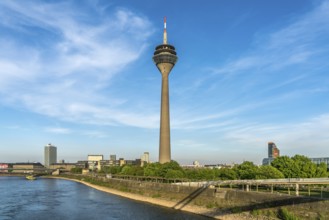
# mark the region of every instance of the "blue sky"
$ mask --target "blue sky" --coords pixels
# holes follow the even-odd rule
[[[0,162],[43,161],[43,147],[50,142],[58,147],[58,158],[71,162],[86,159],[88,154],[103,154],[107,160],[110,154],[129,159],[139,158],[144,151],[148,151],[153,162],[158,160],[160,94],[161,76],[152,61],[155,46],[162,43],[163,17],[167,16],[168,42],[176,47],[179,59],[170,76],[170,97],[172,158],[185,165],[197,160],[203,163],[238,163],[247,160],[260,164],[262,159],[267,156],[267,142],[274,141],[284,155],[302,154],[311,157],[329,156],[329,0],[302,1],[298,0],[286,0],[266,1],[261,0],[199,1],[118,0],[80,1],[33,1],[3,0],[0,4]]]

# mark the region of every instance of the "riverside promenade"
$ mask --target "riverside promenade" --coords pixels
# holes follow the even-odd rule
[[[206,182],[207,184],[200,182],[195,186],[191,183],[184,186],[184,183],[162,183],[139,181],[101,177],[93,177],[80,175],[81,176],[52,176],[49,178],[58,178],[72,180],[86,185],[102,191],[131,199],[174,209],[193,213],[217,219],[229,220],[234,219],[270,219],[265,216],[276,216],[278,212],[281,208],[287,208],[301,219],[300,216],[309,216],[304,219],[316,219],[316,216],[329,216],[329,201],[320,198],[316,198],[278,193],[247,191],[246,188],[242,189],[218,188],[213,187],[214,182]]]

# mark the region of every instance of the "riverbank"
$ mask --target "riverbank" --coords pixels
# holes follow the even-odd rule
[[[124,192],[119,190],[103,186],[96,185],[82,180],[74,179],[58,176],[48,176],[45,178],[50,178],[63,179],[78,182],[87,186],[106,193],[112,194],[130,199],[134,200],[148,203],[174,209],[188,212],[209,217],[216,219],[229,220],[250,219],[254,218],[248,213],[238,213],[240,214],[224,213],[220,212],[218,209],[212,208],[208,208],[201,206],[193,205],[189,204],[182,206],[177,206],[177,201],[171,201],[159,198],[154,198],[147,196],[128,192]]]

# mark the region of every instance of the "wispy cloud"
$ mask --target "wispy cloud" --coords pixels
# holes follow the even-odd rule
[[[200,128],[216,123],[217,120],[230,121],[235,117],[244,118],[244,115],[253,112],[254,115],[260,112],[261,109],[268,109],[272,106],[288,105],[297,100],[312,95],[316,95],[327,92],[326,87],[327,87],[328,79],[326,72],[329,66],[327,60],[329,57],[328,49],[329,21],[329,1],[324,1],[308,13],[291,18],[288,24],[275,31],[263,33],[258,33],[251,48],[236,58],[231,58],[230,60],[208,70],[208,74],[199,75],[197,82],[202,82],[202,88],[199,83],[195,87],[199,94],[203,92],[204,96],[210,96],[206,92],[212,87],[211,95],[217,94],[218,99],[209,100],[192,103],[193,107],[204,105],[208,105],[208,111],[204,110],[202,114],[207,116],[196,116],[184,115],[187,119],[183,119],[173,125],[177,126],[181,125],[189,127],[193,125],[200,126]],[[225,113],[224,115],[210,112],[211,108]],[[222,108],[216,108],[213,106],[219,106]],[[200,88],[206,89],[202,92]],[[220,129],[221,124],[218,124]],[[238,122],[242,120],[235,120]]]
[[[45,131],[50,133],[65,134],[69,134],[73,132],[71,130],[67,128],[57,127],[47,127],[46,126]]]
[[[263,35],[255,43],[254,47],[251,52],[243,57],[227,62],[226,64],[218,68],[214,68],[212,72],[224,74],[236,74],[242,71],[252,70],[257,72],[272,71],[281,69],[292,65],[301,64],[305,65],[309,61],[315,56],[319,56],[327,51],[323,46],[322,41],[324,40],[324,36],[328,36],[329,30],[329,26],[328,22],[329,16],[328,12],[329,8],[329,2],[324,0],[321,5],[303,16],[291,20],[291,24],[269,35]]]
[[[237,128],[227,133],[225,138],[240,142],[242,144],[249,143],[254,143],[254,146],[259,147],[263,147],[269,141],[275,141],[282,147],[281,149],[283,154],[288,154],[292,152],[296,153],[296,148],[300,152],[309,154],[309,150],[312,149],[313,153],[319,155],[323,150],[327,149],[329,141],[328,133],[329,131],[329,115],[327,114],[314,117],[299,123],[291,124],[292,123],[282,124],[243,124],[240,129]]]
[[[0,42],[0,92],[2,102],[7,105],[24,107],[30,111],[64,120],[80,123],[109,124],[121,124],[145,127],[153,126],[152,122],[147,124],[147,121],[153,121],[152,116],[136,115],[128,110],[122,110],[119,106],[126,102],[125,97],[112,98],[103,96],[101,90],[108,89],[114,76],[123,71],[125,67],[138,59],[148,45],[147,39],[154,31],[149,20],[126,9],[113,9],[104,14],[104,9],[93,3],[89,9],[83,8],[76,10],[69,2],[63,1],[48,3],[41,1],[32,1],[21,3],[14,1],[5,1],[0,3],[0,27],[7,30]],[[85,14],[85,10],[92,10]]]

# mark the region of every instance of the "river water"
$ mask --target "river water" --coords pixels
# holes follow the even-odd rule
[[[64,220],[71,219],[82,220],[86,219],[90,220],[99,219],[105,220],[120,219],[128,219],[132,220],[139,219],[150,219],[170,220],[175,219],[179,220],[184,219],[193,219],[200,220],[209,218],[189,213],[140,202],[138,202],[107,193],[102,192],[79,183],[67,180],[55,179],[46,179],[40,178],[34,181],[25,180],[25,177],[12,177],[0,176],[0,220],[10,220],[14,219],[21,220]]]

